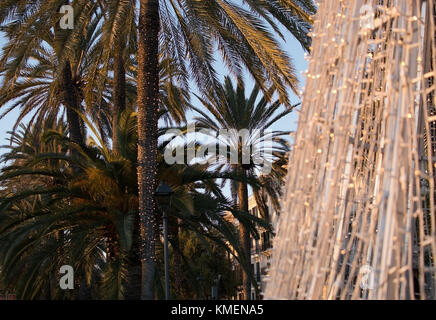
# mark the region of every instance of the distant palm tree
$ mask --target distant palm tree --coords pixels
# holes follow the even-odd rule
[[[243,81],[239,80],[235,89],[230,78],[226,76],[222,90],[224,98],[219,100],[213,98],[205,99],[198,97],[208,112],[202,110],[198,108],[193,108],[201,115],[195,118],[197,130],[209,129],[212,137],[217,138],[216,143],[223,146],[227,152],[224,157],[220,155],[211,159],[216,161],[219,170],[225,168],[232,171],[232,185],[234,202],[245,215],[240,215],[240,241],[242,245],[244,257],[240,260],[251,266],[250,239],[250,232],[246,218],[248,214],[248,181],[257,181],[251,185],[262,216],[269,222],[265,194],[272,202],[278,210],[281,185],[286,172],[287,159],[286,155],[289,150],[288,143],[284,137],[290,133],[285,131],[275,131],[267,132],[277,121],[292,112],[294,107],[280,110],[281,106],[279,99],[269,104],[265,97],[258,99],[260,88],[256,85],[248,98],[245,95],[245,87]],[[251,284],[250,275],[246,270],[243,274],[244,295],[246,299],[251,299]],[[270,171],[266,174],[258,174],[262,166],[270,167]],[[247,129],[249,134],[245,141],[239,133]],[[230,133],[229,137],[219,136],[222,129]],[[270,138],[272,144],[263,146],[261,145]],[[231,162],[233,155],[237,155],[237,162]],[[244,163],[244,152],[248,157]],[[234,180],[237,176],[241,181]],[[262,165],[255,165],[262,162]]]

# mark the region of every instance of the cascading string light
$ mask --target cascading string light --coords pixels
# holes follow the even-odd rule
[[[427,61],[432,61],[436,52],[434,36],[427,31],[435,28],[433,18],[427,18],[416,0],[398,0],[395,4],[385,1],[352,1],[330,0],[320,2],[313,29],[309,33],[313,38],[310,56],[304,57],[309,61],[299,123],[290,157],[287,180],[285,188],[265,297],[272,299],[415,299],[434,299],[436,290],[434,259],[436,252],[435,233],[428,230],[436,230],[435,216],[426,213],[435,211],[435,167],[436,145],[434,93],[435,72]],[[362,283],[365,273],[361,270],[369,270],[375,278],[368,288]],[[374,14],[363,18],[361,8],[370,4]],[[427,8],[433,8],[434,0],[427,0]],[[370,18],[370,26],[362,19]]]

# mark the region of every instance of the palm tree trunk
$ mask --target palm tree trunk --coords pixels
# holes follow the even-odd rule
[[[244,256],[244,258],[247,262],[248,266],[251,267],[250,236],[249,230],[240,222],[239,227],[240,240]],[[246,183],[239,182],[238,192],[239,200],[239,208],[241,211],[248,212],[248,188]],[[243,269],[243,290],[244,296],[246,300],[251,300],[251,281],[249,275],[247,271]],[[241,171],[245,174],[245,170]]]
[[[76,300],[92,300],[92,294],[91,287],[88,285],[85,274],[84,276],[83,274],[83,278],[80,283],[78,288]]]
[[[119,47],[115,49],[114,62],[114,68],[113,91],[113,101],[114,105],[112,119],[112,140],[113,150],[116,152],[118,144],[118,120],[121,113],[125,110],[126,106],[126,80],[124,54],[125,44],[125,40],[123,39]]]
[[[154,193],[156,186],[157,150],[158,112],[159,98],[158,37],[160,27],[159,8],[159,0],[140,0],[138,47],[138,168],[139,204],[141,246],[142,280],[141,299],[154,299],[153,284],[156,269],[155,260],[155,234],[154,227],[156,223]]]
[[[71,64],[69,60],[67,59],[60,75],[60,90],[63,104],[66,110],[69,133],[69,137],[71,141],[79,145],[84,144],[84,137],[82,129],[82,123],[79,116],[75,110],[79,109],[79,99],[73,83]],[[63,42],[59,40],[63,32],[57,22],[54,27],[55,46],[54,48],[59,60],[60,53],[63,49],[62,46]],[[68,0],[64,0],[59,5],[57,11],[58,13],[62,5],[68,5],[70,1]],[[70,150],[73,155],[77,155],[77,151],[73,149]],[[72,167],[75,172],[80,170],[76,167]]]
[[[70,62],[66,61],[63,69],[62,76],[62,80],[63,102],[66,108],[67,114],[67,120],[69,128],[70,140],[75,143],[81,145],[84,143],[84,139],[82,131],[80,118],[76,110],[79,106],[79,102],[77,96],[76,91],[73,84]]]
[[[176,224],[174,230],[173,237],[174,235],[174,241],[176,245],[173,251],[176,270],[175,279],[175,286],[177,289],[179,293],[180,297],[184,297],[183,288],[183,279],[182,258],[181,253],[182,249],[180,245],[180,236],[181,220],[177,217]]]
[[[124,299],[128,300],[139,300],[141,297],[141,271],[142,273],[141,264],[140,244],[139,219],[138,215],[135,219],[133,231],[133,241],[132,246],[128,254],[128,272],[127,281],[125,287]]]
[[[234,207],[237,207],[238,201],[238,182],[234,181],[230,181],[231,193],[231,198],[232,196],[233,203],[232,203]]]
[[[62,77],[61,81],[63,96],[63,102],[66,109],[68,127],[69,129],[69,135],[70,141],[76,144],[80,145],[84,145],[84,138],[82,130],[82,126],[81,121],[76,109],[78,109],[79,103],[75,89],[73,83],[70,62],[67,60],[64,67],[62,71]],[[81,172],[81,170],[79,166],[75,164],[71,164],[72,170],[77,174]],[[71,147],[70,150],[72,157],[78,157],[79,153],[76,149]]]

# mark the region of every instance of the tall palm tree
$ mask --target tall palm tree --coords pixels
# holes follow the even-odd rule
[[[277,207],[282,179],[284,178],[287,159],[286,154],[289,150],[288,143],[284,137],[290,132],[280,131],[267,132],[276,121],[289,114],[296,106],[280,110],[282,106],[279,99],[269,104],[265,97],[258,99],[260,88],[256,85],[248,98],[245,95],[245,87],[243,81],[239,78],[236,89],[230,78],[226,76],[223,88],[224,98],[218,101],[213,98],[205,99],[198,97],[209,113],[197,108],[193,108],[201,115],[195,118],[197,130],[206,129],[211,130],[208,134],[216,139],[216,143],[223,145],[227,153],[219,156],[212,155],[218,167],[222,168],[226,167],[233,172],[233,176],[238,176],[243,181],[235,181],[231,183],[238,189],[234,196],[234,203],[238,204],[239,210],[248,214],[248,185],[247,178],[260,182],[251,186],[262,215],[266,218],[268,212],[265,199],[262,195],[266,193]],[[250,230],[247,226],[244,215],[239,221],[240,239],[243,250],[243,259],[247,264],[251,265],[250,238]],[[243,274],[243,284],[245,299],[251,299],[251,276],[246,270]],[[259,175],[260,164],[271,170],[265,174]],[[231,135],[227,137],[220,134],[221,129],[227,130]],[[248,129],[248,136],[244,138],[238,134]],[[263,146],[261,145],[270,138],[272,144]],[[237,161],[232,157],[237,156]],[[244,152],[246,157],[244,162]]]
[[[123,113],[127,106],[126,96],[127,92],[127,70],[132,66],[131,55],[136,52],[136,31],[137,27],[135,21],[136,1],[110,1],[101,3],[102,7],[100,8],[103,13],[101,45],[102,49],[103,62],[106,70],[109,66],[110,57],[112,57],[113,72],[112,89],[112,128],[116,128],[118,123],[119,116]],[[118,145],[118,130],[112,130],[112,141],[113,145]]]
[[[108,16],[96,14],[86,27],[86,31],[74,36],[69,50],[62,48],[68,33],[57,28],[52,30],[38,29],[18,29],[15,24],[6,25],[3,29],[9,37],[9,43],[2,58],[4,81],[1,89],[0,105],[5,109],[8,103],[12,104],[3,112],[2,117],[17,107],[21,109],[14,128],[28,115],[32,116],[30,124],[36,123],[35,129],[42,128],[44,122],[56,120],[60,114],[66,113],[69,126],[70,138],[76,145],[83,145],[86,135],[78,111],[85,111],[94,121],[103,140],[112,132],[112,150],[116,152],[119,148],[117,123],[119,116],[125,107],[132,107],[136,99],[136,59],[130,56],[135,46],[136,33],[133,37],[131,31],[127,37],[129,48],[111,59],[111,47],[106,47],[106,39],[110,38],[109,45],[116,44],[117,28],[108,30],[112,12],[108,10]],[[175,70],[168,58],[161,59],[159,66],[160,84],[160,109],[169,111],[164,114],[166,122],[174,120],[177,124],[184,120],[184,111],[188,104],[188,94],[176,86],[172,78],[179,71]],[[120,23],[124,16],[115,16],[113,24]],[[75,147],[70,150],[77,157],[79,153]],[[30,41],[35,42],[33,46],[28,47]],[[79,171],[80,166],[72,163]],[[122,71],[125,65],[129,70]],[[114,75],[108,76],[112,70]],[[86,12],[91,13],[91,7]],[[108,59],[103,63],[104,58]],[[104,28],[100,28],[101,23]]]
[[[274,18],[287,28],[307,47],[308,41],[306,35],[310,25],[310,14],[316,12],[312,1],[267,1],[249,0],[245,1],[246,7],[227,0],[193,1],[177,1],[141,0],[139,9],[138,44],[138,157],[139,209],[141,224],[143,275],[142,299],[153,299],[152,281],[155,271],[154,240],[155,208],[153,193],[156,187],[157,128],[158,92],[159,79],[158,68],[158,56],[160,39],[164,48],[173,55],[181,70],[186,70],[187,62],[193,78],[202,92],[214,92],[218,85],[216,74],[213,67],[215,44],[217,44],[226,64],[234,74],[241,76],[243,66],[247,68],[262,90],[267,94],[266,83],[273,82],[282,102],[288,103],[287,86],[294,90],[298,87],[296,75],[288,57],[280,48],[273,36],[268,30],[268,26],[279,32]]]

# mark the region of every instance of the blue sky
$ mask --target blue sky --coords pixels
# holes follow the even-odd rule
[[[282,43],[282,46],[288,54],[290,56],[291,56],[301,82],[301,87],[304,87],[304,82],[303,71],[307,69],[307,62],[304,58],[304,51],[300,45],[292,36],[289,32],[284,32],[287,36],[287,41]],[[7,132],[10,131],[15,122],[18,114],[17,110],[11,112],[4,118],[0,120],[0,145],[4,145],[8,143],[7,139],[8,137]],[[292,114],[279,120],[272,129],[277,130],[295,130],[298,117],[298,112],[293,112]],[[246,77],[246,91],[249,93],[254,83],[249,77]],[[217,63],[219,73],[223,76],[227,74],[227,71],[223,68],[221,63]],[[5,40],[0,33],[0,49],[2,49],[5,44]],[[291,102],[296,103],[300,101],[295,95],[291,93]],[[194,104],[198,106],[197,102],[194,100]],[[0,150],[0,155],[4,151]]]

